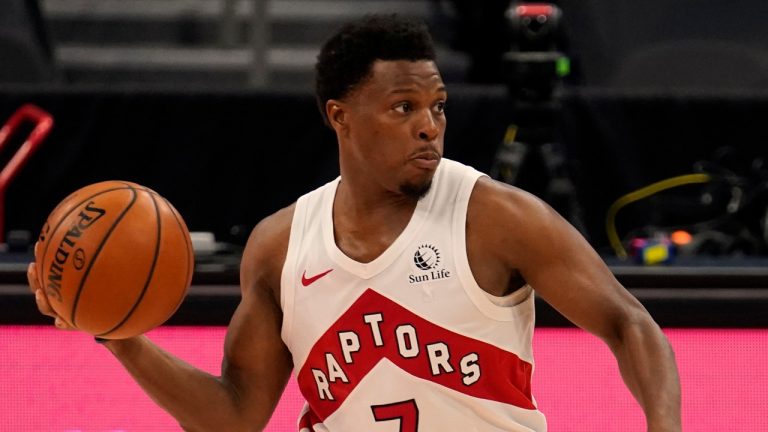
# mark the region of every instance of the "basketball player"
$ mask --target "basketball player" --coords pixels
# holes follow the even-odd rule
[[[308,403],[299,420],[300,431],[544,431],[547,425],[530,389],[534,362],[531,350],[535,292],[577,325],[604,339],[615,355],[624,380],[644,410],[650,431],[680,431],[680,392],[675,359],[666,338],[640,303],[623,288],[579,233],[539,199],[515,188],[492,180],[471,168],[442,158],[447,92],[435,63],[433,44],[424,26],[392,17],[372,17],[345,27],[324,45],[317,62],[317,98],[326,123],[338,134],[341,177],[299,199],[296,203],[266,218],[255,227],[244,252],[241,269],[242,299],[233,317],[226,337],[221,377],[205,374],[160,349],[144,336],[104,343],[152,398],[190,431],[260,431],[268,422],[292,370]],[[30,283],[42,312],[54,316],[36,281],[34,265],[30,266]]]

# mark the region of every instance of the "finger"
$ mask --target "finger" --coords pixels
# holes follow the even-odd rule
[[[54,318],[54,324],[57,328],[61,329],[70,330],[75,328],[65,320],[56,314],[56,312],[51,308],[47,298],[41,290],[35,291],[35,297],[37,306],[41,313],[50,317]]]
[[[56,316],[54,323],[55,326],[60,329],[69,330],[73,329],[73,327],[69,325],[69,324],[60,317]]]
[[[45,295],[42,290],[39,289],[35,291],[35,298],[36,304],[40,312],[45,315],[56,318],[59,318],[55,312],[51,307]]]
[[[36,264],[33,262],[28,265],[27,274],[27,278],[30,289],[33,293],[37,291],[41,288],[39,284],[38,279]]]
[[[40,241],[36,241],[33,248],[35,261],[37,260],[39,255],[38,254],[40,246]]]

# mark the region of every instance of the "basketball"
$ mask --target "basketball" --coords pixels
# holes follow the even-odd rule
[[[75,328],[101,338],[120,339],[142,334],[164,323],[177,309],[185,297],[193,275],[194,257],[189,232],[181,216],[169,202],[154,191],[134,183],[122,181],[104,181],[81,188],[64,199],[50,214],[41,231],[35,257],[40,285],[44,290],[52,308],[65,321]]]

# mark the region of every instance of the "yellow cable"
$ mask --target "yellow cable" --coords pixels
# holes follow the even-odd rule
[[[509,125],[505,133],[504,139],[503,140],[504,144],[512,144],[515,140],[518,131],[518,127],[515,125]]]
[[[618,257],[622,259],[627,259],[627,253],[620,241],[615,224],[616,215],[620,209],[629,204],[668,189],[689,184],[706,183],[711,180],[710,174],[687,174],[666,179],[649,185],[627,194],[616,200],[609,208],[607,212],[605,226],[607,235],[610,243]]]

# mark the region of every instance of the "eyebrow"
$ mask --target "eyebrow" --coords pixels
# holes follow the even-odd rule
[[[389,94],[401,94],[417,92],[418,90],[414,88],[397,88],[395,89],[390,91]],[[436,90],[437,93],[441,92],[443,93],[447,93],[445,85],[440,85]]]

